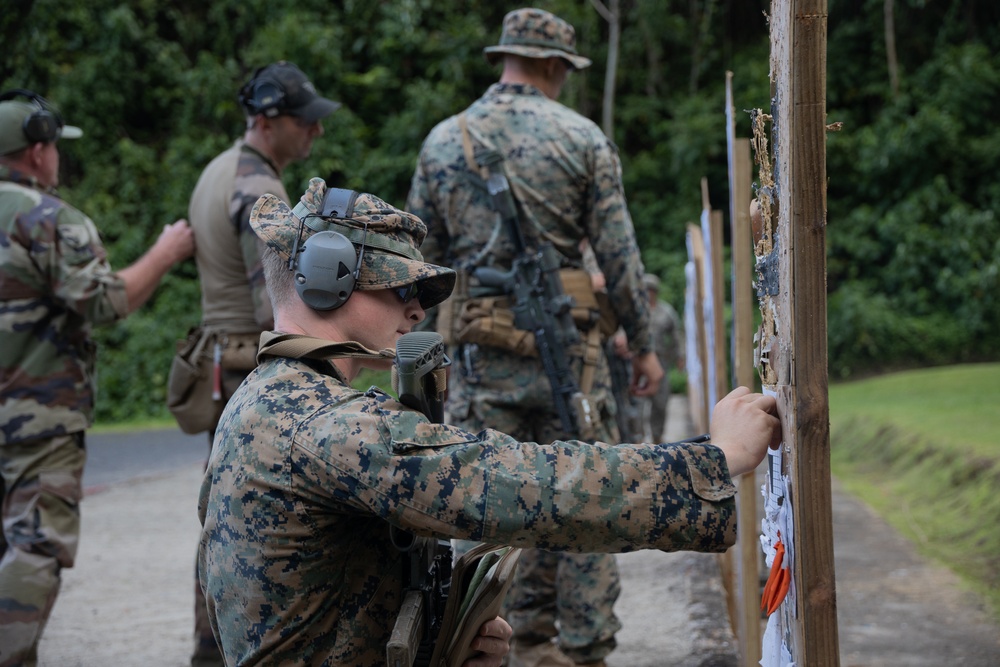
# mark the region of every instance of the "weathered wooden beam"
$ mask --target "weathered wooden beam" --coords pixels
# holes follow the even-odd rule
[[[831,506],[829,420],[826,328],[826,267],[825,244],[826,204],[825,117],[827,0],[772,0],[770,14],[774,183],[757,246],[758,290],[765,324],[760,334],[761,358],[759,368],[764,387],[777,395],[784,434],[785,500],[791,504],[794,534],[788,549],[794,587],[779,610],[781,640],[799,667],[839,665]]]
[[[727,72],[726,89],[727,145],[730,198],[732,325],[732,374],[734,386],[754,387],[753,349],[752,246],[749,210],[751,198],[752,166],[749,139],[736,137],[735,111],[732,93],[732,72]],[[760,571],[759,517],[757,510],[758,481],[756,473],[747,473],[738,480],[737,510],[739,531],[735,558],[735,607],[734,622],[743,667],[757,667],[761,656]]]

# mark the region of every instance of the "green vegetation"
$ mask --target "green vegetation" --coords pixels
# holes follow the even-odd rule
[[[498,75],[481,56],[481,48],[496,41],[504,14],[521,3],[480,0],[218,0],[211,2],[132,0],[23,0],[5,4],[0,20],[0,87],[31,87],[57,104],[67,120],[85,129],[83,139],[62,143],[64,196],[98,223],[114,267],[125,267],[146,249],[166,223],[186,214],[188,198],[202,167],[242,131],[235,93],[257,66],[283,58],[298,63],[324,95],[345,103],[329,120],[308,161],[292,166],[283,176],[289,193],[301,192],[310,176],[321,175],[334,185],[373,192],[402,205],[421,141],[433,125],[472,102]],[[895,37],[898,87],[892,87],[886,50],[884,0],[829,0],[827,105],[829,122],[842,121],[845,129],[828,135],[829,346],[831,376],[840,380],[892,369],[998,359],[1000,347],[1000,180],[1000,127],[992,119],[1000,97],[1000,24],[1000,2],[896,0]],[[768,0],[624,0],[612,135],[621,152],[625,186],[646,268],[662,276],[663,294],[681,313],[684,290],[685,224],[699,220],[702,178],[707,177],[712,205],[727,209],[725,78],[732,70],[738,136],[750,136],[748,108],[770,108]],[[191,263],[171,274],[150,303],[123,323],[99,330],[99,422],[166,416],[164,388],[174,341],[200,320],[197,275]],[[608,47],[608,24],[589,3],[578,0],[540,0],[533,5],[554,11],[576,25],[579,51],[593,59],[594,66],[571,76],[561,101],[600,122]]]
[[[912,540],[921,552],[951,568],[975,588],[986,595],[1000,618],[1000,447],[1000,364],[992,363],[903,372],[866,380],[831,385],[830,392],[832,470],[848,490],[862,498],[900,532]]]

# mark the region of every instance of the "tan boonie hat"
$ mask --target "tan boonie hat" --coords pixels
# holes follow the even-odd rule
[[[591,65],[591,60],[577,54],[575,44],[575,30],[570,24],[549,12],[534,8],[524,8],[510,12],[505,16],[499,45],[484,48],[484,55],[490,64],[496,64],[500,54],[508,53],[533,58],[546,58],[557,57],[565,59],[576,69],[582,69]]]
[[[301,248],[315,232],[332,231],[345,235],[357,249],[364,243],[364,255],[355,290],[379,290],[419,283],[418,300],[424,309],[430,308],[444,301],[452,292],[456,278],[454,270],[424,262],[418,249],[426,235],[426,227],[419,217],[393,207],[373,194],[359,193],[353,203],[353,213],[347,218],[320,216],[328,186],[322,178],[314,177],[294,210],[277,196],[266,194],[258,199],[251,212],[250,223],[257,236],[287,262],[295,248]],[[302,238],[297,239],[301,228]]]

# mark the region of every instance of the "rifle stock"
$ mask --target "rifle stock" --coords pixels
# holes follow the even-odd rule
[[[408,567],[405,572],[405,596],[386,648],[386,657],[389,667],[423,666],[429,664],[440,627],[451,578],[451,548],[447,541],[420,537],[394,526],[390,526],[390,539],[397,549],[409,554]],[[392,382],[401,403],[424,413],[432,421],[442,424],[444,400],[446,393],[446,367],[451,363],[445,353],[442,335],[433,332],[412,332],[399,337],[396,348],[396,356],[392,371]]]

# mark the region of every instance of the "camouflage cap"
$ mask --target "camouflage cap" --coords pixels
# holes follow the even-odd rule
[[[277,196],[266,194],[258,199],[251,213],[250,222],[257,236],[287,262],[297,243],[299,250],[315,232],[334,231],[344,235],[358,248],[364,245],[364,254],[355,289],[360,290],[378,290],[419,283],[420,289],[418,298],[423,308],[430,308],[444,301],[452,292],[456,278],[454,270],[424,262],[418,249],[426,235],[426,226],[418,217],[394,207],[372,194],[359,193],[353,203],[353,213],[348,217],[323,217],[321,213],[328,187],[323,179],[315,176],[293,210]]]
[[[653,291],[658,291],[660,286],[660,278],[654,274],[649,273],[645,273],[642,279],[642,283],[646,290]]]
[[[81,137],[83,133],[80,128],[64,124],[61,117],[52,107],[43,105],[44,100],[38,97],[31,103],[9,99],[9,93],[4,95],[5,99],[0,102],[0,155],[7,155],[40,141],[52,142],[61,139],[73,139]],[[35,114],[39,114],[33,121],[29,120]],[[29,136],[28,128],[33,136]]]
[[[484,48],[484,55],[490,64],[496,64],[500,54],[507,53],[533,58],[547,58],[556,57],[563,58],[576,69],[582,69],[591,65],[591,60],[577,54],[575,44],[575,30],[570,24],[549,12],[534,8],[524,8],[509,12],[504,18],[501,38],[499,45]]]

